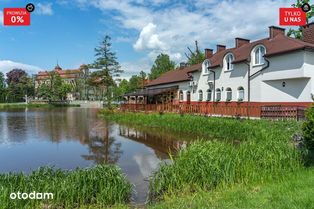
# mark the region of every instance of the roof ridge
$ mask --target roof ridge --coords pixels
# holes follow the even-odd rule
[[[290,40],[296,42],[294,43],[302,44],[308,46],[313,46],[314,48],[314,44],[312,44],[308,42],[306,42],[302,40],[294,38],[287,36],[283,36],[286,38]]]

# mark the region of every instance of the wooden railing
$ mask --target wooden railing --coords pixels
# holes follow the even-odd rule
[[[262,106],[258,103],[254,103],[250,104],[246,103],[233,103],[193,103],[189,104],[185,103],[181,104],[131,104],[122,104],[120,107],[122,111],[131,111],[136,112],[140,111],[145,112],[164,112],[184,114],[204,115],[208,116],[233,117],[252,117],[256,118],[277,119],[295,119],[297,120],[304,119],[304,114],[306,107],[286,106]]]
[[[277,118],[284,119],[289,119],[304,120],[305,118],[305,111],[306,107],[290,106],[283,106],[277,105],[279,106],[262,106],[261,109],[261,118],[272,119],[279,119]]]

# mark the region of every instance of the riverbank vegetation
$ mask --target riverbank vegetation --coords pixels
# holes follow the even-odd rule
[[[302,136],[302,123],[294,121],[241,120],[226,118],[217,118],[187,115],[152,113],[154,114],[119,112],[112,112],[104,110],[101,114],[103,118],[127,124],[149,128],[156,127],[175,133],[195,134],[201,139],[190,144],[186,149],[182,150],[175,156],[171,156],[173,163],[169,165],[163,165],[152,176],[150,182],[150,198],[154,208],[195,208],[207,206],[211,208],[261,208],[265,203],[265,199],[271,202],[269,207],[286,208],[285,203],[291,203],[288,208],[299,205],[295,203],[305,200],[301,205],[301,209],[314,202],[309,198],[314,193],[307,178],[313,179],[313,169],[305,167],[305,154],[308,153],[302,143],[298,145],[294,139]],[[294,188],[305,193],[302,197],[292,196],[293,192],[281,194],[281,190]],[[250,196],[244,196],[253,190],[257,190]],[[294,182],[286,182],[294,179],[298,179]],[[311,124],[308,129],[313,130]],[[271,196],[275,198],[268,200]]]
[[[110,205],[128,203],[131,195],[132,188],[131,184],[127,181],[119,168],[112,166],[103,165],[92,168],[84,169],[78,169],[71,171],[66,171],[47,167],[38,169],[27,175],[20,173],[16,173],[0,174],[0,208],[6,209],[7,208],[84,208],[84,206],[94,206],[94,208],[103,208]],[[30,194],[35,191],[37,193],[53,193],[53,199],[45,200],[19,199],[11,200],[9,194],[21,192]]]
[[[198,208],[241,209],[263,208],[264,209],[281,209],[285,208],[304,209],[311,209],[314,205],[314,190],[313,186],[314,178],[314,169],[310,169],[308,170],[301,170],[293,174],[289,174],[281,180],[277,181],[271,181],[263,183],[257,183],[248,185],[238,184],[227,187],[220,187],[211,192],[208,192],[200,190],[194,194],[181,192],[183,193],[178,196],[173,196],[175,195],[165,197],[165,201],[150,206],[149,208],[156,209],[179,209]]]
[[[290,140],[293,134],[301,132],[302,123],[294,121],[276,121],[254,120],[239,120],[228,118],[220,118],[172,114],[161,114],[155,113],[147,114],[143,113],[115,112],[104,110],[100,113],[103,118],[126,124],[137,125],[150,128],[152,127],[161,128],[171,132],[185,134],[192,134],[206,140],[209,139],[217,139],[233,141],[248,141],[246,140],[262,141],[273,138],[277,140],[283,140],[285,141]]]
[[[78,107],[81,105],[69,104],[34,104],[16,103],[0,103],[0,110],[3,109],[12,109],[29,108],[46,108],[63,107]]]

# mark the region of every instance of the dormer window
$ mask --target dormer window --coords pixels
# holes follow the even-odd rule
[[[228,71],[233,70],[233,66],[232,62],[234,61],[234,57],[233,54],[227,54],[225,58],[225,64],[224,62],[225,66],[225,70]]]
[[[264,46],[258,46],[254,51],[254,65],[263,65],[265,62],[264,55],[266,54],[266,50]]]
[[[209,72],[209,68],[210,64],[209,60],[205,60],[203,66],[204,70],[204,74],[208,74]]]

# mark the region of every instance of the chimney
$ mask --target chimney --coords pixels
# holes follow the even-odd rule
[[[302,32],[303,36],[302,39],[304,42],[308,42],[309,43],[314,44],[314,22],[312,23],[311,23],[307,25],[302,28]]]
[[[270,26],[269,29],[269,38],[271,39],[275,37],[280,34],[285,35],[285,29],[283,28],[278,27],[274,26]]]
[[[184,62],[181,62],[180,65],[179,69],[182,69],[186,67],[188,65]]]
[[[224,45],[217,45],[217,52],[218,52],[226,50],[226,46]]]
[[[250,40],[241,38],[235,38],[235,44],[236,48],[238,48],[246,44],[250,43]]]
[[[205,49],[205,59],[210,59],[213,55],[213,49]]]

